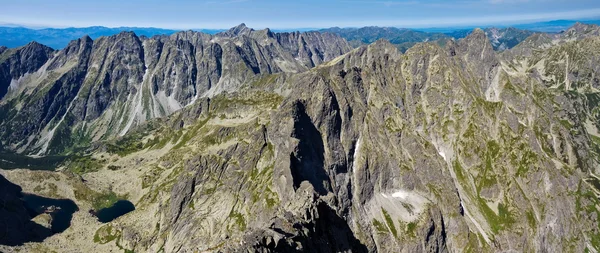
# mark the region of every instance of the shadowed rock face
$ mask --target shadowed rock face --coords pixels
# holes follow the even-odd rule
[[[72,216],[78,209],[73,201],[65,199],[52,199],[30,194],[23,194],[20,187],[10,182],[0,175],[0,245],[16,246],[29,242],[41,242],[48,237],[56,233],[60,233],[66,230],[70,225]],[[50,218],[49,226],[44,226],[32,221],[32,218],[42,214],[48,214]]]
[[[325,195],[330,189],[329,179],[324,168],[324,149],[322,136],[318,129],[314,126],[309,116],[306,114],[305,107],[301,102],[295,102],[293,111],[294,119],[294,129],[291,137],[295,138],[299,140],[298,146],[290,156],[290,161],[291,171],[294,183],[294,188],[298,188],[301,182],[306,181],[310,182],[318,193]]]
[[[31,43],[19,48],[9,50],[5,47],[0,48],[0,99],[5,96],[13,80],[21,77],[26,74],[37,70],[48,61],[48,59],[52,57],[53,51],[52,49],[48,47],[32,41]]]

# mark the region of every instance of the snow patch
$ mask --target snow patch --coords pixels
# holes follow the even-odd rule
[[[425,210],[429,201],[426,197],[416,192],[402,189],[398,189],[388,192],[382,192],[376,195],[369,201],[368,208],[369,208],[368,212],[372,218],[384,219],[383,215],[381,211],[383,208],[391,216],[402,220],[406,222],[411,222],[417,219]]]
[[[443,157],[444,160],[447,160],[445,153],[443,151],[439,151],[439,155],[442,157]]]
[[[361,137],[359,136],[357,140],[355,150],[354,148],[353,160],[352,169],[355,171],[358,165],[358,158],[360,153],[361,143]]]

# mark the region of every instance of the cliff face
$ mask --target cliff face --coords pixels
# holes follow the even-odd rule
[[[497,56],[481,30],[476,30],[466,39],[442,49],[434,44],[421,44],[401,55],[393,45],[382,41],[360,48],[304,73],[263,77],[233,93],[221,94],[175,114],[152,131],[153,135],[173,143],[164,147],[148,145],[152,140],[140,140],[147,148],[126,156],[130,159],[161,150],[165,155],[142,166],[154,168],[145,175],[159,180],[150,184],[137,203],[144,208],[119,221],[127,248],[144,251],[164,250],[170,252],[191,250],[250,251],[401,252],[506,251],[584,250],[596,244],[598,222],[593,174],[597,164],[596,144],[585,128],[587,110],[581,106],[583,99],[548,87],[538,75],[517,71]],[[143,225],[150,220],[140,217],[157,217],[158,226]],[[182,132],[176,133],[165,130],[174,126]]]
[[[95,141],[125,134],[132,128],[150,119],[168,115],[192,103],[201,96],[213,96],[222,92],[234,90],[256,75],[284,72],[301,72],[349,51],[349,47],[344,40],[334,35],[315,33],[274,34],[269,31],[255,31],[241,25],[227,32],[213,36],[195,32],[180,32],[167,37],[139,38],[135,34],[126,32],[110,37],[102,37],[93,42],[88,36],[72,42],[64,49],[54,53],[50,49],[34,43],[18,49],[3,52],[0,60],[3,69],[0,75],[0,95],[2,102],[0,129],[3,149],[41,155],[67,152]]]
[[[302,251],[335,252],[419,252],[594,251],[600,249],[598,183],[598,126],[595,81],[594,52],[561,71],[560,56],[596,49],[596,37],[562,42],[551,48],[532,48],[531,54],[515,55],[519,47],[498,55],[482,30],[476,30],[463,40],[451,41],[443,48],[433,43],[417,44],[404,54],[387,41],[381,41],[341,54],[343,47],[308,42],[313,33],[273,35],[269,30],[255,31],[241,25],[209,39],[217,43],[203,49],[203,57],[196,57],[199,51],[175,61],[177,53],[166,50],[173,41],[183,41],[176,48],[184,49],[205,40],[201,33],[178,33],[168,38],[140,39],[130,34],[120,34],[124,50],[144,52],[109,56],[110,61],[96,64],[92,55],[88,69],[96,65],[99,72],[116,69],[102,78],[107,91],[92,89],[88,98],[111,96],[108,100],[134,104],[137,98],[120,94],[136,83],[146,84],[150,95],[156,90],[168,98],[190,104],[160,119],[133,120],[140,126],[125,131],[121,137],[97,143],[87,151],[98,164],[95,168],[63,168],[81,173],[84,180],[65,180],[58,196],[73,198],[84,211],[94,200],[71,193],[85,185],[98,191],[110,190],[136,204],[136,210],[104,225],[82,218],[64,233],[93,235],[94,240],[73,243],[77,250],[124,249],[145,252],[279,252]],[[220,71],[201,75],[212,87],[194,85],[197,93],[177,87],[189,87],[178,78],[186,73],[192,74],[184,62],[221,54],[220,61],[207,61],[204,66],[222,66]],[[51,249],[64,245],[67,235],[58,234],[43,245]],[[30,172],[12,171],[5,177],[29,183]],[[69,111],[82,111],[84,120],[90,108],[74,103]],[[297,59],[284,70],[282,60],[292,56]],[[565,90],[564,78],[579,83]],[[78,45],[70,53],[78,55],[87,47]],[[92,51],[104,44],[94,40]],[[45,172],[67,177],[68,172]],[[182,65],[163,65],[169,59]],[[140,68],[147,74],[135,79]],[[62,51],[47,66],[59,61]],[[72,44],[87,44],[85,38]],[[238,52],[255,52],[252,57]],[[330,52],[316,58],[323,49]],[[140,103],[154,103],[152,97]],[[158,50],[162,56],[152,60]]]

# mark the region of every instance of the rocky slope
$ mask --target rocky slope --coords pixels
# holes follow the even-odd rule
[[[124,32],[114,36],[100,38],[94,41],[87,36],[72,42],[62,50],[54,52],[50,49],[35,43],[19,48],[6,50],[0,57],[0,66],[4,69],[0,73],[0,125],[1,147],[6,150],[39,155],[65,153],[87,145],[91,142],[125,134],[132,128],[150,119],[168,115],[192,103],[201,96],[213,96],[222,92],[234,90],[256,75],[286,72],[301,72],[341,55],[350,49],[346,41],[334,35],[311,32],[274,34],[268,30],[255,31],[242,25],[215,36],[191,31],[150,38],[138,37],[134,33]]]
[[[519,47],[498,55],[483,30],[477,29],[464,39],[443,46],[433,43],[420,43],[403,53],[386,40],[358,48],[308,70],[268,72],[245,76],[245,81],[215,94],[210,90],[171,115],[146,121],[117,138],[97,143],[86,152],[95,166],[68,165],[55,172],[19,170],[0,171],[7,179],[36,194],[73,199],[83,212],[75,212],[71,228],[40,243],[30,243],[6,250],[72,251],[127,250],[138,252],[288,252],[299,251],[336,252],[555,252],[559,251],[596,252],[600,249],[598,158],[600,148],[595,93],[596,53],[576,57],[598,47],[597,37],[570,41],[547,48],[530,48],[531,54],[517,54]],[[86,213],[106,190],[135,203],[136,210],[104,225]],[[271,38],[268,31],[255,31],[239,26],[212,39],[245,38]],[[579,59],[569,64],[562,57]],[[261,66],[272,66],[267,59]]]

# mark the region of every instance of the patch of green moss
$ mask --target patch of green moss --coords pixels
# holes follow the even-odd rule
[[[392,118],[386,118],[385,123],[386,128],[390,133],[394,133],[399,132],[402,130],[401,127],[398,126]]]
[[[383,208],[381,208],[383,216],[384,216],[386,224],[393,236],[397,238],[398,236],[396,228],[394,224],[393,220],[387,211]]]
[[[411,237],[415,237],[416,235],[417,222],[411,222],[407,224],[406,229],[406,233]]]
[[[95,210],[99,210],[113,206],[116,202],[125,198],[124,196],[120,196],[115,193],[112,191],[104,191],[106,192],[99,193],[94,196],[92,200],[92,205],[94,209]]]
[[[97,159],[91,156],[71,156],[65,163],[66,168],[67,170],[77,174],[83,174],[100,170],[104,165],[107,161]]]
[[[99,228],[96,232],[94,236],[94,241],[95,243],[104,244],[108,243],[117,239],[121,236],[121,232],[113,227],[110,223]]]
[[[526,210],[526,217],[528,221],[530,228],[535,229],[537,225],[537,222],[534,214],[532,210],[528,210],[527,212]]]
[[[181,148],[188,143],[191,139],[197,135],[199,129],[203,127],[208,121],[211,118],[207,118],[201,121],[200,121],[195,124],[187,131],[185,133],[181,138],[181,140],[172,148],[175,149],[179,149]]]
[[[453,168],[455,172],[455,174],[460,183],[462,183],[463,185],[467,185],[465,184],[467,181],[467,175],[464,174],[464,171],[458,159],[455,159],[453,163]]]
[[[498,203],[498,215],[489,207],[484,199],[479,198],[479,207],[491,228],[496,235],[499,231],[507,229],[511,227],[515,223],[515,219],[509,210],[507,206],[502,203]]]
[[[372,223],[375,228],[377,233],[380,234],[384,234],[389,233],[388,229],[387,228],[383,223],[378,220],[374,218],[372,221]]]
[[[240,231],[245,231],[246,229],[247,224],[245,219],[243,215],[240,213],[233,210],[232,210],[229,215],[229,218],[233,219],[236,225]]]

